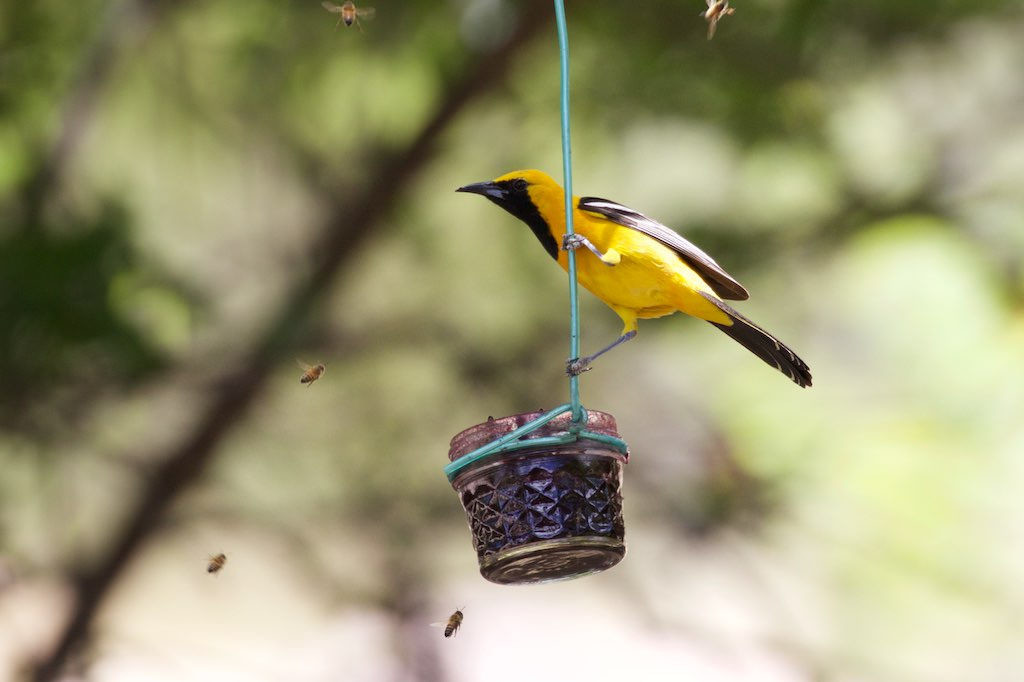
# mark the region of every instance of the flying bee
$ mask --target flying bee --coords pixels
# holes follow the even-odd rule
[[[322,5],[328,12],[340,14],[336,29],[343,21],[346,26],[351,26],[354,22],[362,32],[362,28],[359,19],[361,17],[366,20],[371,20],[375,14],[375,9],[371,7],[359,8],[351,1],[346,1],[341,6],[327,0],[323,0]]]
[[[325,364],[318,364],[314,366],[309,365],[296,361],[304,371],[300,378],[300,383],[304,384],[308,387],[322,376],[326,369]]]
[[[712,39],[715,33],[719,20],[725,16],[734,14],[735,10],[729,6],[729,0],[706,0],[708,9],[699,15],[705,18],[708,23],[708,40]]]
[[[443,634],[446,639],[455,635],[463,622],[464,615],[461,609],[457,609],[450,617],[446,625]]]
[[[449,638],[455,635],[463,622],[464,615],[461,607],[454,612],[446,622],[431,623],[431,625],[435,627],[444,627],[443,637]]]
[[[207,572],[211,574],[218,573],[225,565],[227,558],[224,553],[220,553],[214,556],[211,556],[207,568]]]

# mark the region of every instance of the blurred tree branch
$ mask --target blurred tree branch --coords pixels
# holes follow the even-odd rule
[[[160,462],[107,552],[94,566],[76,578],[74,608],[52,652],[36,669],[33,678],[39,682],[55,680],[73,653],[90,638],[94,616],[117,579],[161,521],[165,512],[181,493],[200,478],[227,433],[240,422],[265,387],[270,368],[289,350],[304,320],[320,298],[404,192],[434,156],[436,139],[446,130],[469,103],[500,85],[513,59],[536,34],[552,10],[547,0],[534,0],[521,8],[522,21],[508,41],[491,53],[469,58],[463,72],[448,82],[437,108],[413,140],[404,148],[385,157],[363,190],[343,206],[337,204],[322,229],[313,250],[320,257],[308,275],[300,274],[258,341],[247,351],[240,351],[241,364],[212,383],[210,400],[193,430],[155,459]]]

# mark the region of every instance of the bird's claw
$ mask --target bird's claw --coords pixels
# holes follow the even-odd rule
[[[562,249],[568,251],[573,251],[584,245],[586,240],[584,236],[578,233],[571,234],[565,234],[562,243]]]
[[[568,361],[566,367],[566,374],[571,377],[573,376],[577,376],[586,371],[592,369],[588,360],[587,359],[573,358]]]

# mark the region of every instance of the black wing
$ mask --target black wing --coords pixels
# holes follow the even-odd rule
[[[629,208],[612,201],[595,197],[583,197],[578,204],[578,209],[599,214],[618,224],[641,232],[655,239],[672,249],[689,265],[697,271],[719,297],[729,300],[745,300],[750,297],[745,288],[722,268],[717,262],[692,243],[669,228]]]
[[[771,366],[775,367],[786,375],[795,383],[802,387],[812,386],[812,376],[808,366],[795,352],[769,333],[721,301],[705,292],[701,292],[702,296],[721,310],[730,318],[732,325],[726,325],[710,322],[715,326],[745,347]]]

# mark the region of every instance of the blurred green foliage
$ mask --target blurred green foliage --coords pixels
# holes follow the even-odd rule
[[[124,208],[105,204],[96,217],[83,223],[73,220],[62,221],[59,231],[40,226],[13,231],[0,239],[0,372],[5,390],[0,394],[0,413],[6,428],[46,431],[57,414],[36,415],[37,403],[56,396],[69,403],[61,411],[73,410],[73,404],[84,399],[80,391],[136,382],[160,366],[160,352],[121,314],[127,303],[122,299],[135,293],[118,294],[114,281],[135,270],[137,257],[129,245],[130,233]]]

